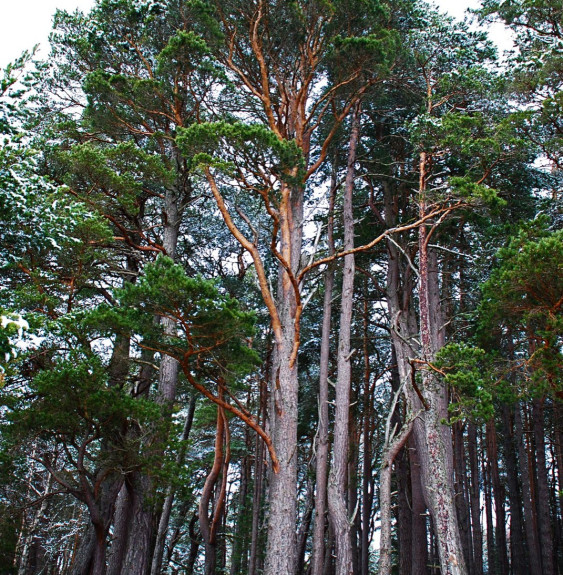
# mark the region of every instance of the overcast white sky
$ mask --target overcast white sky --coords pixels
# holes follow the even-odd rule
[[[87,12],[93,5],[95,0],[0,0],[0,67],[2,68],[21,54],[25,49],[30,49],[38,42],[41,46],[44,57],[48,52],[48,37],[52,23],[52,16],[57,8],[73,11],[77,8]],[[434,0],[440,8],[458,18],[462,18],[466,8],[470,7],[474,8],[479,5],[479,0]],[[507,36],[501,26],[496,26],[491,32],[494,40],[506,43]]]

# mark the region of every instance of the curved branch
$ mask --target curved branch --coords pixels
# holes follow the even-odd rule
[[[270,314],[273,332],[278,343],[282,341],[282,333],[281,322],[275,302],[269,288],[263,262],[257,248],[240,230],[233,221],[231,216],[217,185],[216,180],[207,166],[204,171],[219,210],[229,230],[235,238],[250,254],[254,262],[259,284],[263,298]]]
[[[216,396],[204,386],[196,381],[185,363],[181,363],[183,371],[189,383],[197,390],[214,403],[220,406],[226,410],[232,413],[240,419],[258,434],[264,442],[270,455],[274,472],[278,473],[280,468],[278,459],[271,438],[256,421],[254,416],[235,407]]]

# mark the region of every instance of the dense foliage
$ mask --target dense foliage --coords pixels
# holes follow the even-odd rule
[[[517,49],[501,63],[487,34],[445,16],[420,0],[98,0],[89,14],[56,12],[49,62],[38,62],[27,52],[3,72],[0,90],[0,573],[81,575],[238,574],[554,575],[563,572],[563,235],[561,231],[563,10],[560,0],[484,0],[474,21],[500,20],[513,30]]]

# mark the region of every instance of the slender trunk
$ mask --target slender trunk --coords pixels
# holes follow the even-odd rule
[[[514,417],[515,435],[517,439],[518,451],[518,455],[520,466],[520,472],[522,484],[522,499],[524,510],[524,515],[525,533],[529,555],[529,569],[530,575],[542,575],[541,558],[534,514],[534,507],[532,495],[532,489],[530,473],[530,464],[525,443],[524,431],[520,404],[515,404]]]
[[[298,546],[297,553],[297,566],[296,573],[299,574],[304,573],[305,558],[308,538],[313,514],[314,504],[314,481],[310,478],[308,482],[306,497],[306,505],[305,510],[300,522],[301,525],[299,531],[297,539]]]
[[[247,454],[241,461],[240,479],[239,488],[237,495],[238,507],[234,528],[231,560],[230,575],[235,575],[248,572],[248,528],[249,524],[248,517],[248,496],[249,484],[251,472],[250,458]],[[244,431],[247,453],[250,453],[251,443],[249,439],[250,433],[250,428],[246,427]]]
[[[518,468],[518,464],[516,456],[511,419],[511,408],[505,403],[501,406],[503,430],[503,445],[506,464],[506,474],[510,511],[511,567],[514,575],[526,575],[528,572],[527,564],[526,547],[523,533],[524,527],[521,498],[517,472]]]
[[[265,446],[261,438],[256,434],[254,478],[253,493],[251,539],[249,565],[248,575],[256,575],[258,562],[258,555],[260,536],[261,534],[259,529],[260,525],[261,517],[263,495]],[[260,421],[263,426],[265,420],[267,409],[267,388],[268,372],[266,378],[260,380]],[[268,368],[271,363],[267,361]]]
[[[460,528],[460,536],[463,548],[465,564],[469,567],[471,563],[472,553],[472,544],[469,529],[470,524],[469,515],[469,507],[467,499],[466,484],[466,468],[464,448],[464,436],[462,424],[459,421],[454,423],[452,427],[454,446],[454,458],[455,480],[454,486],[455,494],[455,501],[458,521]]]
[[[411,575],[413,538],[412,509],[411,503],[412,495],[410,485],[410,481],[408,457],[408,450],[406,445],[400,452],[396,460],[396,468],[398,497],[397,530],[399,561],[399,575]],[[369,571],[366,571],[364,575],[369,575]]]
[[[472,538],[474,575],[483,575],[483,548],[481,518],[481,504],[480,500],[481,494],[479,472],[479,467],[477,443],[477,429],[475,424],[471,420],[468,424],[468,450],[470,470],[470,493],[471,515]]]
[[[414,447],[414,439],[411,435],[410,447],[409,451],[410,455],[411,486],[412,500],[412,575],[427,575],[429,562],[427,520],[426,516],[427,508],[424,499],[420,464],[417,450]]]
[[[369,315],[367,293],[367,280],[366,278],[363,311],[363,348],[364,370],[364,388],[363,393],[364,399],[363,432],[362,436],[363,440],[362,499],[361,524],[361,552],[360,571],[361,575],[369,575],[369,568],[371,517],[373,502],[372,451],[373,407],[370,380],[371,380],[370,357],[368,342]]]
[[[399,452],[406,443],[413,427],[414,419],[406,424],[398,435],[390,441],[389,445],[384,450],[383,460],[380,473],[380,506],[381,524],[380,547],[380,554],[378,575],[391,575],[391,555],[392,551],[391,530],[391,486],[392,464],[395,458]]]
[[[194,513],[191,519],[189,524],[188,531],[190,538],[190,549],[187,562],[186,569],[186,575],[193,575],[195,566],[199,552],[200,541],[195,529],[198,522],[198,517],[197,513]]]
[[[358,418],[357,414],[352,406],[357,405],[357,397],[352,388],[351,393],[351,412],[350,417],[348,475],[348,500],[347,507],[351,516],[350,525],[350,535],[352,554],[352,562],[354,575],[359,572],[359,553],[358,538],[360,530],[360,515],[358,512],[358,479],[359,457],[360,429],[357,424]]]
[[[329,359],[330,349],[330,332],[332,308],[332,300],[334,280],[334,271],[333,266],[329,265],[324,275],[324,292],[320,360],[319,387],[319,420],[316,441],[316,480],[315,511],[311,568],[311,575],[323,575],[324,571],[327,485],[329,440],[328,433],[329,402],[328,387]],[[334,255],[334,242],[333,238],[335,193],[337,185],[336,172],[336,167],[333,168],[329,204],[328,229],[327,233],[328,251],[329,255]]]
[[[559,573],[563,573],[563,431],[562,427],[563,423],[563,414],[560,402],[557,399],[554,403],[554,441],[553,445],[554,455],[554,459],[556,463],[556,469],[553,471],[557,473],[557,480],[553,482],[557,487],[559,511],[556,515],[556,521],[558,532],[555,541],[558,547],[555,549],[556,565],[559,569]]]
[[[490,464],[487,456],[487,461],[483,460],[483,473],[484,493],[485,503],[486,525],[487,564],[488,569],[488,573],[496,573],[496,565],[495,542],[494,536],[493,517],[492,494]]]
[[[549,492],[545,449],[544,412],[544,399],[535,398],[532,403],[533,429],[536,451],[537,487],[537,510],[540,546],[542,561],[542,567],[543,575],[554,575],[555,571],[553,557],[553,539],[549,501]]]
[[[490,468],[490,477],[492,484],[495,509],[495,534],[497,569],[498,575],[508,575],[507,541],[506,532],[505,497],[504,484],[501,482],[498,465],[498,453],[496,431],[494,421],[489,421],[487,424],[486,434],[487,440],[487,452]]]
[[[353,563],[349,516],[345,495],[347,491],[348,460],[351,369],[351,361],[350,343],[354,288],[355,260],[353,253],[344,257],[337,365],[337,378],[335,394],[335,413],[333,455],[328,484],[328,506],[335,533],[336,555],[336,575],[348,575],[353,573]],[[357,142],[359,138],[359,120],[360,110],[357,106],[352,123],[352,130],[350,138],[343,208],[344,232],[343,250],[352,250],[354,245],[353,196]]]
[[[175,489],[171,486],[169,486],[160,519],[151,569],[151,575],[160,575],[167,532],[173,505],[175,493]],[[181,439],[184,442],[188,440],[192,425],[195,411],[196,401],[195,394],[191,397]],[[183,446],[177,455],[176,462],[179,467],[183,463],[185,456],[185,449]]]
[[[328,525],[328,529],[327,542],[325,549],[325,556],[324,560],[325,570],[323,575],[335,575],[335,565],[334,542],[334,530],[331,522],[329,517]]]
[[[214,463],[204,485],[199,506],[199,516],[200,528],[205,544],[205,575],[215,575],[217,561],[217,536],[222,521],[226,498],[227,479],[230,457],[230,438],[228,422],[222,407],[218,406],[215,445]],[[218,396],[223,400],[223,388],[220,384]],[[209,504],[214,499],[212,512],[209,511]],[[215,498],[212,497],[215,489]]]

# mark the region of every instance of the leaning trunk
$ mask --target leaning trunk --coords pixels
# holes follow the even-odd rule
[[[413,419],[404,426],[399,435],[392,439],[385,449],[380,474],[380,507],[381,525],[380,546],[379,575],[391,575],[392,544],[391,529],[392,518],[391,513],[391,489],[392,465],[395,458],[407,441],[413,426]]]

